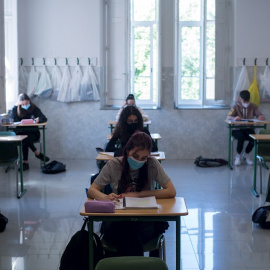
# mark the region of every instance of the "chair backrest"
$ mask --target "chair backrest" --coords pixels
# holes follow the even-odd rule
[[[106,258],[98,262],[96,266],[95,270],[138,270],[136,269],[145,270],[153,269],[158,270],[168,270],[166,263],[162,260],[158,258],[151,257],[135,256],[127,256],[125,257],[116,257]]]
[[[270,161],[270,142],[268,143],[258,144],[258,155],[264,158],[265,161]],[[270,134],[270,130],[268,129],[263,129],[259,131],[259,134]]]
[[[15,162],[18,158],[18,152],[17,145],[14,143],[6,143],[2,142],[1,144],[0,142],[0,163],[4,163]],[[0,132],[0,136],[14,136],[16,135],[15,132],[11,131],[2,131],[4,132]]]

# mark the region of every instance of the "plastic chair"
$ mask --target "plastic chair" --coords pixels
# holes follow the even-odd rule
[[[166,255],[165,236],[162,234],[161,234],[144,244],[143,248],[144,252],[151,252],[158,251],[159,260],[160,259],[162,259],[165,263],[166,261]],[[101,240],[103,248],[105,252],[115,253],[117,252],[116,247],[111,245],[107,242],[105,240],[102,234],[101,236]]]
[[[264,168],[268,169],[270,168],[266,165],[266,162],[270,162],[270,142],[268,143],[258,144],[258,148],[257,157],[258,163],[260,167],[260,193],[262,193],[262,167],[266,167]],[[259,134],[270,134],[270,130],[268,129],[269,130],[265,129],[267,130],[260,130]]]
[[[10,166],[12,165],[14,166],[15,165],[16,180],[17,186],[17,195],[18,193],[18,168],[19,160],[18,149],[16,144],[11,142],[8,143],[0,142],[0,166],[2,167],[6,167],[8,168],[4,171],[7,173]],[[15,132],[11,131],[7,131],[3,132],[0,132],[0,136],[16,136]]]
[[[153,269],[156,270],[168,270],[168,268],[165,262],[158,258],[144,257],[133,256],[131,257],[127,256],[125,257],[114,257],[102,259],[96,266],[95,270],[138,270],[136,269],[145,270]]]

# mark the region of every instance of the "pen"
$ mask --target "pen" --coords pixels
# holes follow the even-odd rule
[[[124,196],[123,201],[123,207],[126,207],[126,200]]]

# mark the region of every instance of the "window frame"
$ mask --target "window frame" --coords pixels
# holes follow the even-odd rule
[[[175,0],[175,29],[174,33],[175,37],[174,46],[175,46],[174,53],[175,53],[174,60],[174,71],[175,69],[174,78],[174,104],[175,108],[222,108],[226,107],[227,100],[223,100],[207,99],[206,94],[206,82],[208,77],[206,75],[206,36],[207,26],[213,24],[217,27],[217,11],[215,15],[215,20],[207,19],[207,0],[201,0],[201,12],[200,10],[201,17],[201,21],[179,21],[179,8],[180,2],[179,0]],[[200,77],[199,75],[200,83],[200,100],[186,100],[180,99],[181,91],[180,93],[181,81],[181,60],[180,58],[182,53],[181,50],[181,28],[186,26],[199,26],[201,30],[200,35]],[[217,68],[216,64],[215,65],[215,95],[217,91]],[[217,35],[215,34],[215,63],[217,60],[217,56],[216,43]],[[218,32],[215,28],[215,33]],[[222,1],[226,3],[226,0]],[[219,3],[216,1],[216,5]]]

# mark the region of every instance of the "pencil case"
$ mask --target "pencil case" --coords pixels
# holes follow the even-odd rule
[[[89,201],[85,202],[84,207],[85,205],[85,212],[90,213],[111,213],[115,212],[115,206],[114,202],[110,201],[105,201],[91,200],[93,201]]]
[[[2,124],[5,125],[13,124],[14,122],[15,121],[11,118],[3,118],[2,120]]]
[[[34,120],[32,119],[22,119],[21,122],[23,124],[34,124]]]

